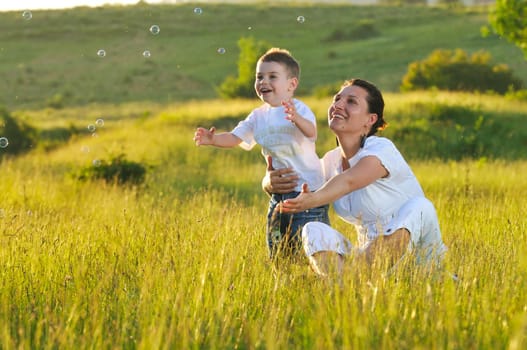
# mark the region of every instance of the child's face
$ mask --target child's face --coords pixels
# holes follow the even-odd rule
[[[280,106],[282,102],[291,98],[298,84],[298,79],[294,77],[288,77],[288,72],[284,65],[276,62],[258,62],[256,67],[255,90],[260,99],[274,107]]]

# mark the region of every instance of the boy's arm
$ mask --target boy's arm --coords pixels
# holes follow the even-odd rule
[[[317,134],[315,125],[310,121],[306,119],[298,113],[296,109],[292,100],[284,101],[283,104],[286,114],[286,119],[289,120],[296,125],[301,132],[308,138],[316,138]]]
[[[209,130],[199,127],[196,131],[193,139],[197,146],[206,145],[210,145],[223,148],[231,148],[236,146],[240,144],[242,140],[233,134],[229,132],[225,132],[217,134],[214,132],[216,131],[215,127],[211,127]]]

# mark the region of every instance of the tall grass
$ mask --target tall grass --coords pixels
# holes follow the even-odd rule
[[[527,161],[482,158],[444,161],[414,158],[409,160],[428,197],[435,203],[447,247],[446,270],[459,276],[457,283],[446,274],[432,280],[419,271],[402,269],[390,275],[374,270],[371,274],[349,266],[341,285],[315,278],[302,257],[276,266],[269,264],[263,235],[267,197],[259,188],[265,165],[257,151],[221,150],[195,147],[191,139],[196,125],[210,126],[220,121],[225,129],[253,103],[244,101],[228,106],[210,101],[151,108],[151,117],[109,119],[94,137],[88,133],[51,152],[36,151],[15,159],[2,160],[0,188],[0,348],[76,348],[177,349],[268,348],[286,349],[395,348],[503,348],[520,349],[526,347],[527,247],[524,199],[527,194]],[[118,186],[101,182],[76,182],[68,173],[114,151],[123,151],[128,157],[151,165],[145,184],[139,186]],[[334,146],[320,113],[321,153]],[[331,212],[333,226],[354,238],[354,231]],[[328,101],[312,99],[309,103],[322,112]],[[387,96],[394,108],[405,103],[396,96]],[[102,106],[93,115],[106,115]],[[54,121],[41,116],[46,126]]]

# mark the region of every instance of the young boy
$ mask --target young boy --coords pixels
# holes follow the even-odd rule
[[[324,179],[321,163],[315,151],[315,142],[317,133],[315,116],[308,106],[293,97],[299,82],[300,68],[298,63],[287,50],[272,48],[259,58],[256,66],[255,91],[264,104],[254,110],[230,132],[216,133],[214,127],[209,129],[197,128],[194,139],[197,146],[208,145],[225,148],[231,148],[239,145],[248,151],[257,144],[261,145],[264,157],[272,159],[271,167],[275,169],[293,168],[299,178],[296,191],[286,194],[271,194],[267,219],[267,240],[271,258],[274,258],[279,250],[290,250],[294,253],[300,246],[300,232],[304,224],[311,221],[321,221],[329,224],[328,205],[293,214],[283,214],[279,212],[279,203],[286,199],[296,197],[301,190],[301,183],[307,183],[311,190],[315,190],[322,186]]]

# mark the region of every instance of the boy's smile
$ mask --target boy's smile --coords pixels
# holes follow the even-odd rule
[[[286,68],[282,64],[275,62],[259,62],[256,67],[255,90],[259,98],[263,101],[274,107],[280,106],[282,102],[291,98],[296,88],[298,81],[296,78],[289,77]]]

